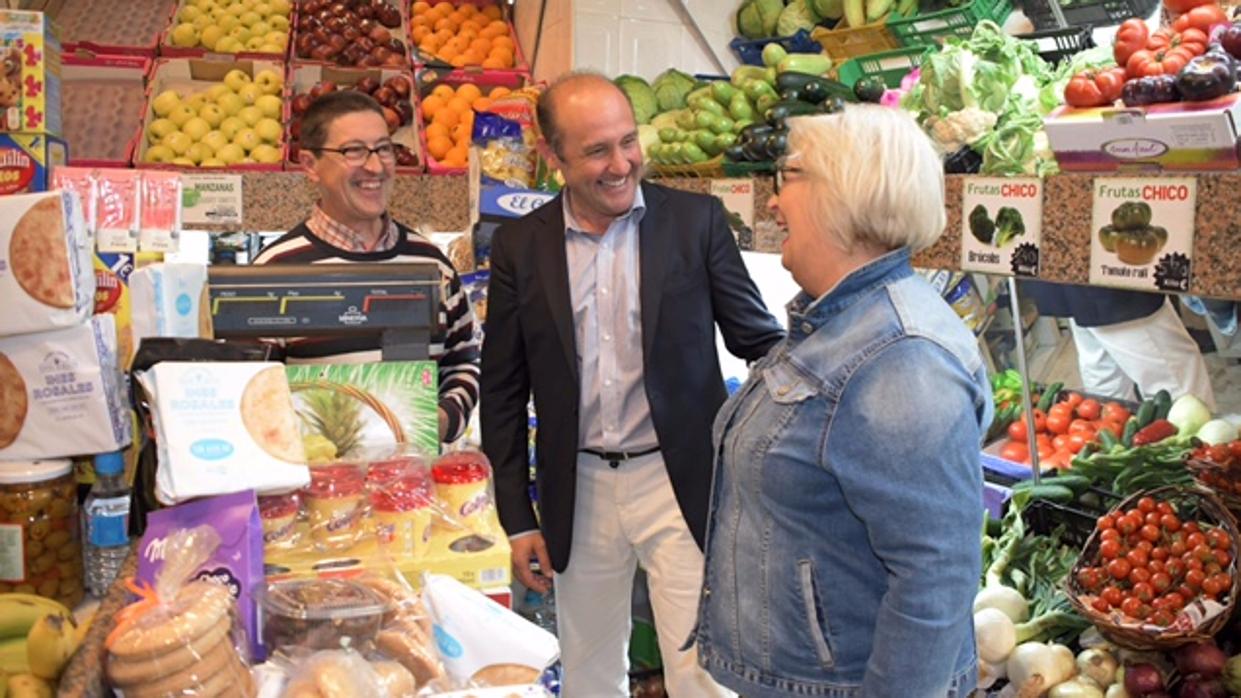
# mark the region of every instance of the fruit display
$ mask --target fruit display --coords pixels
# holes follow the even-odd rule
[[[415,118],[415,112],[412,75],[401,71],[373,69],[364,71],[336,69],[332,67],[312,64],[294,66],[290,82],[292,94],[289,104],[289,141],[288,162],[298,163],[298,142],[300,138],[301,117],[317,97],[338,90],[356,90],[374,97],[383,108],[389,132],[397,148],[397,166],[401,168],[421,168],[418,128]]]
[[[411,5],[410,36],[424,62],[437,62],[458,68],[479,67],[485,70],[507,70],[523,67],[512,26],[504,19],[499,5],[490,2],[479,5],[470,2],[454,3],[450,0],[439,0],[433,3],[419,0]]]
[[[96,52],[105,51],[137,55],[154,56],[162,33],[169,25],[170,0],[127,0],[123,4],[105,0],[76,0],[72,2],[61,3],[53,13],[65,53],[70,53],[80,48]]]
[[[113,56],[103,60],[93,59],[83,60],[68,54],[62,67],[62,114],[65,138],[72,146],[70,153],[71,163],[125,166],[131,158],[141,126],[142,114],[146,99],[144,79],[149,69],[149,59],[133,56]]]
[[[200,55],[204,52],[227,54],[251,53],[282,56],[286,54],[290,36],[292,7],[289,0],[183,0],[176,11],[173,22],[163,40],[163,55],[183,56]]]
[[[254,164],[279,166],[283,158],[282,95],[284,83],[280,63],[255,60],[232,63],[174,59],[159,64],[152,80],[152,96],[144,124],[144,147],[136,160],[140,165],[162,164],[186,167],[225,167]]]
[[[363,68],[368,67],[409,68],[408,49],[403,39],[402,16],[398,7],[384,0],[302,0],[298,5],[293,55],[299,59]]]
[[[78,625],[68,608],[58,602],[39,596],[4,592],[0,597],[0,695],[4,695],[6,680],[8,697],[50,697],[55,694],[57,680],[84,637],[88,624]]]
[[[443,81],[424,85],[419,109],[422,119],[422,130],[429,166],[438,169],[466,168],[476,112],[489,110],[493,103],[510,95],[518,84],[502,79],[489,80],[480,76],[469,81]]]

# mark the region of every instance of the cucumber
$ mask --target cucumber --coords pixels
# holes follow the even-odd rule
[[[1153,421],[1157,407],[1154,399],[1143,401],[1135,416],[1137,423],[1139,429],[1143,428],[1148,425]]]
[[[735,120],[752,120],[754,116],[754,108],[744,93],[736,92],[731,98],[728,107],[728,114]]]
[[[1121,440],[1121,444],[1126,448],[1132,447],[1133,438],[1139,428],[1137,417],[1133,416],[1128,419],[1123,430]]]
[[[1156,409],[1154,419],[1166,419],[1172,404],[1172,400],[1170,394],[1167,390],[1159,390],[1153,398],[1156,404]]]
[[[1077,497],[1081,495],[1092,485],[1092,480],[1084,475],[1069,474],[1060,471],[1056,471],[1058,474],[1043,480],[1043,484],[1053,484],[1063,486],[1072,490]]]
[[[714,99],[722,105],[727,107],[739,92],[736,88],[727,82],[722,81],[716,81],[711,84],[711,94]]]
[[[703,112],[710,112],[716,115],[721,116],[725,115],[725,107],[722,106],[708,94],[701,94],[687,98],[687,105],[691,108]]]
[[[1120,445],[1120,443],[1114,435],[1109,431],[1101,429],[1097,432],[1097,436],[1103,451],[1109,451],[1114,447]]]
[[[1030,499],[1041,499],[1062,504],[1068,504],[1074,501],[1075,497],[1074,493],[1069,488],[1056,484],[1042,484],[1028,489]]]
[[[1042,395],[1036,407],[1043,412],[1047,412],[1055,402],[1057,396],[1063,386],[1063,382],[1057,382],[1049,385]]]

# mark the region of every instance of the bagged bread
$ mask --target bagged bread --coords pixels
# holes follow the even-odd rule
[[[301,436],[282,364],[263,362],[162,362],[136,375],[148,398],[155,424],[158,459],[156,494],[162,503],[171,504],[197,497],[231,493],[253,488],[259,494],[287,492],[310,484]]]
[[[188,338],[211,337],[210,314],[205,303],[207,275],[207,268],[204,264],[182,263],[157,263],[134,270],[128,279],[131,296],[134,339],[139,341],[148,337],[171,337]]]
[[[42,459],[114,451],[130,444],[131,426],[116,353],[116,335],[113,315],[94,316],[85,324],[54,331],[0,338],[0,460]]]
[[[91,259],[93,244],[84,219],[81,201],[75,193],[64,189],[40,193],[0,197],[0,298],[4,299],[4,311],[0,313],[0,337],[52,330],[82,324],[90,315],[94,304],[95,282]]]

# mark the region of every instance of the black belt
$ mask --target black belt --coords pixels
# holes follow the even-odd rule
[[[607,451],[592,449],[580,449],[580,452],[590,454],[608,462],[609,466],[614,469],[618,467],[621,461],[627,460],[655,453],[660,450],[658,446],[654,446],[640,451]]]

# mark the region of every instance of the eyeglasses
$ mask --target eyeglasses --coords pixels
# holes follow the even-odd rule
[[[788,165],[785,161],[781,160],[776,163],[774,182],[774,193],[779,194],[786,184],[786,181],[789,174],[794,174],[794,180],[804,172],[803,168]]]
[[[369,147],[362,145],[352,145],[341,148],[334,148],[322,147],[313,149],[318,152],[330,152],[340,154],[347,164],[355,166],[364,165],[369,159],[372,154],[377,155],[381,162],[393,162],[396,158],[396,146],[392,143],[383,143],[374,147]]]

